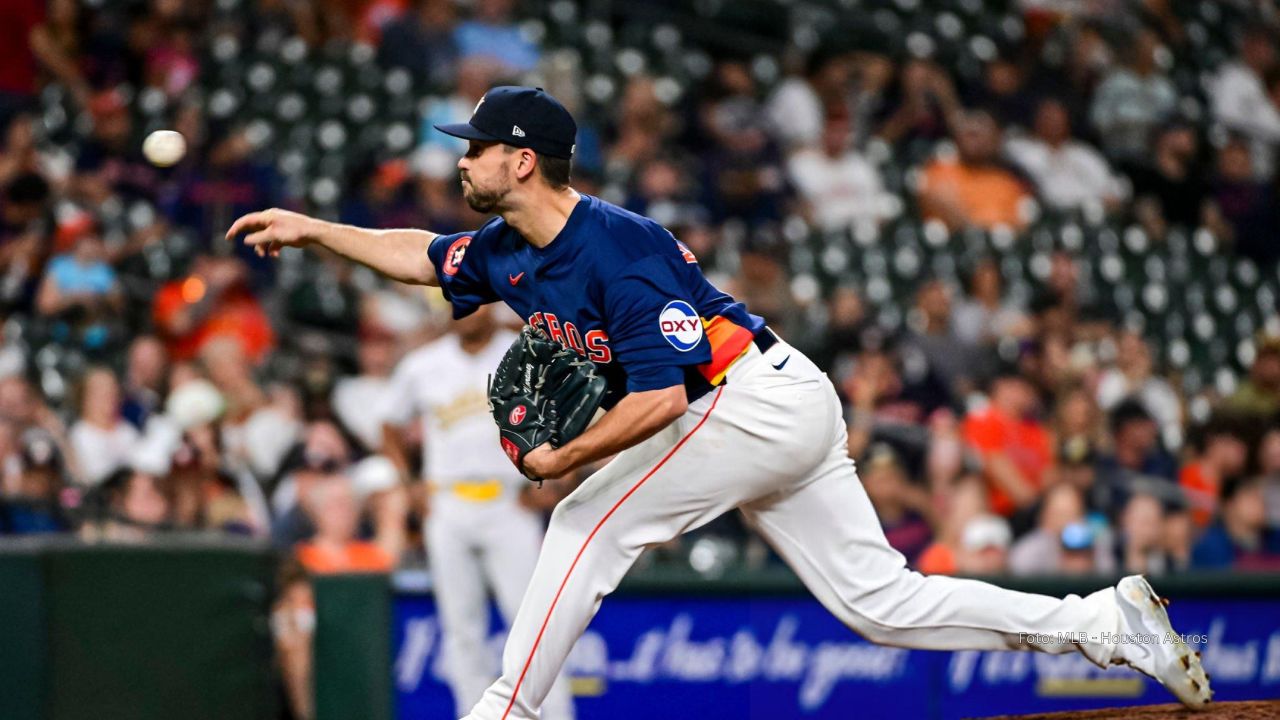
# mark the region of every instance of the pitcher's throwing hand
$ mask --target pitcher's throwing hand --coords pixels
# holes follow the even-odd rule
[[[269,255],[277,258],[282,247],[304,247],[314,242],[318,233],[317,220],[299,213],[276,208],[266,210],[247,214],[236,220],[226,234],[226,239],[231,240],[237,235],[243,232],[249,233],[244,240],[245,244],[252,246],[260,257]]]

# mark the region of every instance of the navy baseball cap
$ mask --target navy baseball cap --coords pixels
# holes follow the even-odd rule
[[[576,124],[568,110],[558,101],[541,88],[510,86],[499,86],[491,89],[480,99],[469,122],[434,125],[437,130],[458,138],[488,142],[498,142],[517,147],[528,148],[551,157],[570,158],[574,152],[576,137]]]

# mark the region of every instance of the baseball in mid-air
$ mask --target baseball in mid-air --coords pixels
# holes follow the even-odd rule
[[[186,152],[186,141],[182,134],[173,130],[156,130],[148,135],[143,142],[142,149],[144,156],[153,164],[160,167],[169,167],[180,161]]]

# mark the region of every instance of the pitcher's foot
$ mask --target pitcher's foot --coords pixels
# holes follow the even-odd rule
[[[1166,610],[1167,601],[1159,597],[1149,583],[1140,574],[1123,578],[1116,586],[1116,596],[1121,622],[1121,633],[1128,638],[1151,638],[1151,642],[1141,643],[1128,642],[1119,644],[1112,663],[1127,665],[1155,679],[1170,691],[1187,707],[1193,709],[1205,709],[1212,697],[1209,679],[1202,666],[1199,653],[1191,649],[1173,629]]]

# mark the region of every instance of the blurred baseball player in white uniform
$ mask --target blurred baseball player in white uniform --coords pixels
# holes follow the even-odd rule
[[[459,713],[473,706],[499,674],[489,650],[488,590],[492,591],[502,617],[508,626],[514,617],[536,563],[543,538],[542,516],[520,500],[533,487],[513,466],[501,450],[487,402],[487,377],[517,335],[497,326],[488,307],[456,323],[453,332],[408,354],[397,366],[386,393],[381,415],[387,425],[402,426],[421,416],[423,427],[423,473],[428,485],[430,510],[426,522],[426,543],[443,636],[448,679]],[[566,680],[562,676],[553,686],[543,706],[544,720],[573,720],[574,710]],[[385,450],[403,464],[403,451],[396,442],[387,442]]]

